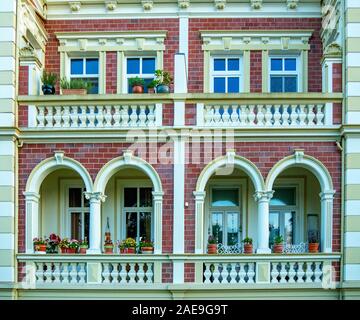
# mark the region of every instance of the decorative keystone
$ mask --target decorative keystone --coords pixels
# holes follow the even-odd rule
[[[285,50],[287,50],[289,47],[290,38],[288,37],[282,37],[281,40],[282,44],[282,48]]]
[[[80,39],[79,38],[78,43],[80,50],[86,50],[87,43],[87,39]]]
[[[133,151],[131,150],[125,150],[123,154],[124,160],[126,164],[128,164],[133,156]]]
[[[107,10],[112,11],[114,11],[116,9],[117,5],[117,4],[116,0],[107,0],[105,3]]]
[[[153,9],[153,1],[151,0],[142,0],[142,6],[145,11],[149,11]]]
[[[251,8],[255,10],[259,10],[262,9],[262,2],[264,1],[260,0],[251,0]]]
[[[299,0],[287,0],[287,8],[291,10],[293,10],[297,9]]]
[[[295,150],[294,156],[295,154],[295,162],[297,163],[301,163],[303,161],[304,155],[304,149],[295,149],[294,152]]]
[[[100,38],[98,41],[98,43],[102,46],[106,45],[107,41],[108,40],[104,38]]]
[[[226,4],[226,0],[214,0],[214,4],[216,9],[218,10],[222,10],[225,9]]]
[[[225,51],[226,50],[230,50],[231,46],[232,37],[223,37],[222,39],[223,41]]]
[[[268,44],[270,40],[269,37],[262,37],[261,40],[264,44]]]
[[[190,5],[190,0],[178,0],[178,7],[181,9],[187,9]]]
[[[138,51],[139,50],[143,50],[144,48],[145,43],[145,39],[143,38],[136,38],[136,43]]]
[[[81,2],[77,1],[71,1],[69,2],[70,10],[73,12],[78,12],[80,10],[81,6]]]
[[[226,157],[227,165],[233,165],[234,163],[235,156],[236,154],[234,149],[229,149],[228,151],[227,149]]]
[[[245,37],[244,36],[243,41],[245,44],[249,44],[251,41],[251,37]]]
[[[59,165],[63,163],[64,155],[64,151],[55,151],[54,154],[55,159],[57,164]]]

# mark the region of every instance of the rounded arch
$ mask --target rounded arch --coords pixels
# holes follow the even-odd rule
[[[319,182],[321,187],[322,192],[333,190],[333,185],[332,181],[331,176],[326,167],[320,161],[313,157],[306,155],[302,153],[295,153],[294,155],[284,158],[275,164],[267,176],[265,185],[267,191],[271,191],[274,183],[277,177],[284,171],[289,168],[294,167],[301,167],[307,169],[315,175]]]
[[[256,191],[264,191],[264,180],[259,170],[254,163],[243,157],[232,154],[232,155],[227,154],[227,155],[215,159],[206,166],[201,172],[197,181],[196,188],[196,192],[201,192],[205,191],[206,185],[211,176],[220,169],[225,166],[233,166],[237,168],[241,169],[247,173],[251,179],[254,185]],[[228,158],[232,157],[233,159]]]
[[[162,186],[160,178],[158,174],[154,168],[150,164],[144,160],[138,157],[134,156],[130,153],[125,152],[124,155],[111,160],[100,170],[95,180],[94,187],[94,191],[97,192],[105,193],[105,189],[108,182],[111,177],[119,170],[123,167],[131,167],[136,168],[142,171],[149,177],[152,182],[154,188],[154,192],[162,192]]]
[[[39,193],[40,188],[43,181],[49,174],[59,169],[70,169],[78,173],[81,177],[84,183],[87,192],[92,192],[93,188],[93,183],[90,175],[84,166],[79,162],[73,159],[63,156],[63,153],[56,153],[54,157],[46,159],[40,162],[32,171],[27,181],[26,188],[26,192],[30,192]]]

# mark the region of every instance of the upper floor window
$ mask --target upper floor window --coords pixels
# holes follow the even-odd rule
[[[88,81],[92,83],[92,87],[91,88],[90,93],[95,94],[99,92],[99,58],[72,58],[70,61],[70,79],[75,79],[73,78],[81,79],[85,81]]]
[[[241,57],[213,57],[212,61],[211,72],[211,91],[215,93],[237,93],[241,92],[242,81],[241,66]]]
[[[290,57],[270,57],[270,92],[299,92],[299,58],[294,56],[293,57],[289,56]]]
[[[150,82],[154,79],[154,75],[156,68],[156,57],[127,57],[126,60],[126,84],[127,82],[128,93],[132,93],[132,89],[129,85],[128,79],[138,77],[144,79],[145,84],[144,85],[144,92],[147,92],[147,87]]]

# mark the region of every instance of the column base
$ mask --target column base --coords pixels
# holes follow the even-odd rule
[[[86,254],[102,254],[101,249],[87,249]]]
[[[256,251],[257,254],[271,254],[271,249],[269,248],[258,248]]]

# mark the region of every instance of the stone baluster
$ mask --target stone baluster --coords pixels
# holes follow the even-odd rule
[[[230,278],[230,283],[237,283],[237,278],[238,274],[236,270],[237,265],[236,263],[232,263],[230,264],[229,264],[231,269],[230,270],[229,274]]]
[[[146,283],[144,282],[144,278],[145,274],[144,269],[145,264],[143,263],[138,263],[137,265],[138,265],[137,278],[137,280],[138,278],[137,283],[142,284]]]
[[[103,280],[102,282],[105,284],[109,284],[111,283],[110,279],[111,271],[112,264],[110,263],[103,263],[102,266],[103,270],[102,274]]]
[[[282,126],[286,126],[285,127],[289,126],[289,120],[290,116],[289,112],[289,108],[291,108],[291,106],[287,105],[283,105],[282,108],[283,108],[282,119]]]
[[[155,125],[155,120],[156,122],[155,115],[155,106],[153,105],[149,105],[148,108],[148,112],[149,110],[147,117],[147,123],[146,123],[148,127],[154,127]]]
[[[45,118],[44,111],[45,107],[41,106],[42,107],[37,107],[37,112],[38,110],[37,117],[37,127],[40,127],[41,128],[45,126]]]
[[[239,115],[237,111],[238,109],[238,105],[232,105],[231,121],[233,126],[238,126],[240,124],[239,119]]]
[[[239,267],[240,267],[239,271],[238,275],[239,273],[239,283],[244,284],[246,283],[245,279],[246,275],[246,269],[245,271],[246,263],[239,263]]]
[[[95,107],[93,106],[89,106],[89,113],[88,118],[89,122],[88,127],[93,128],[95,127]]]
[[[146,123],[146,117],[147,119],[145,111],[146,107],[145,105],[140,105],[139,122],[139,126],[141,127],[145,127]]]
[[[317,126],[321,126],[324,125],[324,121],[325,115],[323,109],[324,109],[324,105],[317,105],[316,108],[317,112],[316,117],[317,122]]]
[[[78,126],[79,116],[78,111],[78,107],[76,106],[72,106],[71,109],[70,117],[71,121],[70,127],[75,128],[79,127]]]
[[[118,105],[116,106],[114,106],[114,114],[113,116],[114,122],[113,126],[117,128],[120,127],[120,122],[121,118],[120,111],[120,106]]]
[[[222,118],[224,123],[227,124],[229,123],[230,119],[229,109],[229,105],[223,105],[223,113]]]
[[[299,125],[303,127],[304,126],[306,125],[306,115],[307,117],[305,110],[305,105],[300,105],[299,108],[300,106],[299,121]]]
[[[61,125],[65,128],[69,128],[70,126],[70,106],[64,106],[63,109],[63,115],[62,117],[63,121],[63,125]]]
[[[310,126],[314,126],[315,124],[314,119],[315,121],[314,105],[309,105],[307,106],[308,112],[308,125]]]
[[[121,269],[119,273],[120,277],[120,281],[119,282],[123,283],[127,283],[128,281],[127,276],[128,278],[128,274],[126,269],[127,265],[128,264],[124,263],[119,265]]]
[[[78,265],[79,269],[78,273],[79,281],[78,283],[80,284],[84,284],[86,281],[86,264],[84,263],[79,263]]]
[[[272,126],[272,119],[273,115],[271,111],[272,105],[266,105],[265,108],[266,108],[265,115],[265,126]]]
[[[122,106],[121,113],[121,123],[123,127],[128,127],[129,125],[129,112],[128,107],[129,106],[126,105]]]
[[[220,279],[221,273],[219,269],[220,266],[223,266],[220,264],[214,263],[213,279],[213,283],[218,284],[220,283]]]
[[[61,111],[62,107],[60,106],[56,106],[55,109],[54,121],[55,121],[54,127],[59,128],[61,127],[62,117],[62,109]]]
[[[80,126],[81,128],[85,128],[87,125],[87,116],[86,111],[87,113],[87,107],[85,106],[80,106],[81,112],[79,117],[80,121]]]
[[[96,122],[96,126],[99,128],[103,128],[104,126],[104,112],[103,114],[104,107],[102,106],[97,106]]]
[[[130,126],[133,127],[137,126],[138,119],[137,108],[139,108],[135,105],[131,105],[130,108],[131,112],[130,117]]]
[[[212,106],[211,105],[207,105],[205,106],[206,110],[204,119],[205,121],[205,125],[209,126],[213,122],[214,116],[214,110]]]
[[[108,128],[112,126],[112,106],[107,105],[106,107],[105,105],[106,110],[105,117],[105,127],[107,127]]]
[[[47,107],[46,108],[47,112],[45,117],[46,123],[46,127],[48,128],[52,128],[54,126],[53,123],[53,112],[54,108],[51,106]]]
[[[261,126],[260,127],[264,126],[264,123],[265,115],[263,111],[264,111],[264,106],[262,105],[258,105],[257,108],[257,126]]]
[[[297,105],[292,105],[291,108],[290,122],[290,126],[297,126],[298,124],[298,116],[299,118],[298,110],[299,106]]]
[[[255,114],[254,109],[255,111],[255,106],[253,105],[249,105],[248,110],[248,116],[249,126],[255,126],[255,116],[256,118]]]
[[[221,121],[220,107],[219,105],[215,105],[214,107],[215,111],[214,116],[214,121],[216,125],[219,125]]]
[[[205,267],[205,270],[203,274],[205,279],[204,278],[204,283],[206,284],[210,284],[211,282],[211,278],[212,274],[211,269],[211,263],[207,264],[208,263],[204,263]]]
[[[129,279],[128,283],[131,284],[135,284],[136,282],[136,278],[135,280],[136,274],[135,267],[135,263],[129,263],[128,266],[129,264],[129,268],[128,275]]]
[[[274,105],[274,124],[272,125],[276,126],[280,126],[281,125],[280,121],[281,117],[280,110],[280,105]]]

